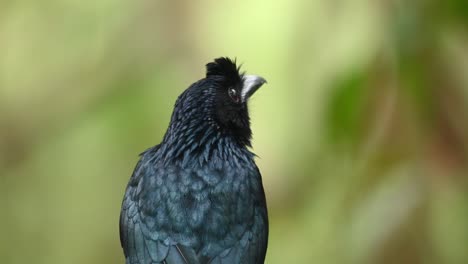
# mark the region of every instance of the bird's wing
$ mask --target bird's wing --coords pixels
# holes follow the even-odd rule
[[[150,232],[145,220],[140,211],[137,197],[139,182],[142,176],[142,169],[145,165],[143,159],[140,159],[131,178],[125,194],[120,219],[120,236],[121,244],[124,250],[127,264],[195,264],[200,263],[194,250],[177,244],[172,244],[159,238],[158,233]],[[145,151],[154,151],[155,148]]]
[[[135,212],[135,203],[131,200],[129,207],[123,211],[121,216],[120,233],[122,244],[125,254],[127,264],[145,264],[150,263],[179,264],[194,264],[199,263],[198,258],[193,249],[187,248],[179,244],[169,245],[165,244],[164,241],[152,238],[145,234],[145,224],[141,222],[139,213]]]
[[[241,235],[239,240],[231,247],[225,250],[215,257],[209,262],[210,264],[241,263],[264,263],[267,247],[269,229],[268,224],[267,210],[263,187],[264,186],[260,185],[261,194],[257,197],[258,199],[255,203],[255,208],[253,225],[246,229]],[[258,168],[256,168],[256,177],[261,180]]]
[[[222,264],[227,263],[231,264],[238,263],[264,263],[265,256],[266,252],[266,244],[268,233],[267,226],[260,224],[256,224],[252,230],[245,232],[241,239],[234,245],[232,247],[225,250],[220,254],[212,259],[209,263],[212,264]],[[263,214],[263,211],[258,213]]]

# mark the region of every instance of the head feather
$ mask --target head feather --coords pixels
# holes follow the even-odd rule
[[[240,72],[240,66],[238,67],[235,59],[234,61],[227,57],[220,57],[211,62],[206,65],[206,71],[207,69],[206,76],[207,78],[214,77],[223,78],[227,83],[232,85],[240,83],[242,79],[242,75]]]

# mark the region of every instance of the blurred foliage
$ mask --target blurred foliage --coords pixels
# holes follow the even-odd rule
[[[270,82],[256,94],[251,103],[254,143],[269,202],[271,229],[267,263],[416,263],[453,264],[468,263],[468,123],[468,2],[464,0],[425,0],[253,1],[78,1],[74,0],[4,1],[0,2],[0,187],[2,206],[0,252],[3,263],[124,263],[118,236],[118,219],[124,188],[141,151],[159,142],[167,126],[175,99],[187,86],[204,75],[204,64],[218,56],[236,57],[248,72],[261,74]]]

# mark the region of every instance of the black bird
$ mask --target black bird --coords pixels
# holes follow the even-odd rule
[[[120,219],[120,237],[127,264],[150,264],[154,263],[173,264],[184,263],[237,264],[264,263],[268,237],[268,220],[265,196],[260,173],[254,161],[255,156],[249,149],[251,145],[251,133],[247,102],[257,89],[266,82],[262,77],[240,73],[236,63],[228,58],[218,58],[206,65],[206,77],[194,83],[179,96],[175,104],[169,127],[161,143],[143,152],[128,184],[123,201]]]

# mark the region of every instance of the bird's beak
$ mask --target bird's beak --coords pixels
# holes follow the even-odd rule
[[[243,102],[246,102],[250,97],[252,95],[265,83],[267,82],[264,78],[256,75],[245,75],[243,78],[243,85],[241,93],[241,97]]]

